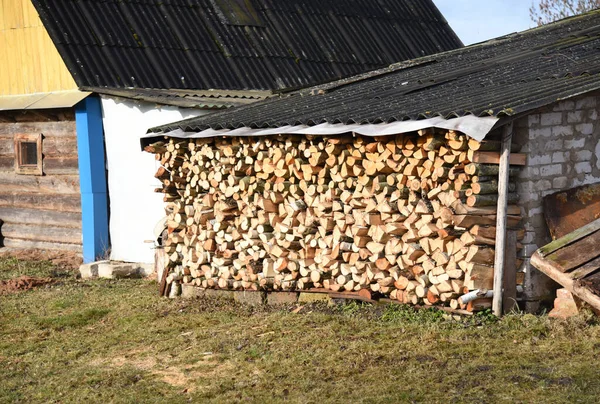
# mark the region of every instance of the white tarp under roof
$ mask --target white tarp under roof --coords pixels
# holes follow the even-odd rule
[[[216,130],[210,129],[198,132],[186,132],[180,129],[165,133],[148,133],[141,139],[142,147],[147,144],[149,139],[165,136],[177,138],[206,138],[224,136],[228,137],[239,136],[263,136],[285,134],[321,135],[326,136],[347,133],[353,133],[368,136],[385,136],[411,132],[428,128],[437,128],[457,131],[479,141],[483,140],[498,121],[498,117],[478,117],[470,115],[451,119],[445,119],[441,117],[436,117],[422,120],[400,121],[384,124],[350,124],[352,125],[326,123],[314,126],[299,125],[295,126],[285,126],[277,128],[255,129],[245,127],[231,130],[227,129]]]

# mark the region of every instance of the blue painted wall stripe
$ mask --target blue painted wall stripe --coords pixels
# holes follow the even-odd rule
[[[79,170],[82,216],[83,256],[84,263],[92,262],[105,255],[109,248],[108,207],[105,155],[103,132],[101,100],[97,97],[91,96],[83,100],[75,106]]]

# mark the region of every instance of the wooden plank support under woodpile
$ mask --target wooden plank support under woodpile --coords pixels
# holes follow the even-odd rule
[[[294,135],[271,137],[238,137],[199,139],[166,138],[146,147],[161,164],[155,176],[163,183],[157,191],[165,194],[168,234],[164,242],[166,268],[160,291],[165,295],[182,283],[205,288],[284,291],[321,290],[358,293],[365,298],[387,298],[414,305],[441,306],[472,311],[491,307],[491,299],[483,298],[461,304],[458,298],[468,291],[493,289],[500,150],[501,143],[497,141],[478,142],[454,131],[423,130],[416,133],[371,138],[359,136],[317,137]],[[516,229],[521,218],[513,183],[508,183],[506,227]],[[519,154],[512,154],[511,163],[523,161]],[[507,174],[514,177],[518,168],[511,166]],[[515,231],[519,240],[525,234],[521,231]]]

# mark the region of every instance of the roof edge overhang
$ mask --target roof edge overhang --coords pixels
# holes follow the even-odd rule
[[[171,89],[135,88],[88,87],[87,87],[80,87],[81,90],[89,91],[107,97],[114,97],[132,100],[143,101],[161,105],[165,105],[188,108],[203,109],[224,109],[236,106],[244,105],[262,100],[273,95],[268,91],[203,90]]]
[[[49,109],[58,108],[68,108],[72,107],[82,100],[89,96],[91,92],[75,90],[68,90],[64,91],[59,91],[18,95],[0,96],[0,111],[21,110]]]
[[[437,117],[421,120],[400,121],[383,124],[353,124],[349,125],[324,123],[319,125],[313,126],[302,125],[263,129],[254,129],[246,127],[231,130],[227,129],[216,130],[209,129],[198,132],[186,132],[180,129],[162,133],[148,133],[139,140],[142,149],[153,142],[166,136],[183,139],[244,136],[262,136],[291,134],[314,135],[328,136],[352,133],[367,136],[389,136],[431,128],[437,128],[457,131],[479,141],[483,140],[500,119],[496,117],[478,117],[471,115],[464,116],[450,119]]]

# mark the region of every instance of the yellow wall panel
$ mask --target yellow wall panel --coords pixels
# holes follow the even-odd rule
[[[3,17],[5,21],[5,29],[18,29],[24,27],[23,14],[23,0],[3,0]]]
[[[78,89],[66,66],[40,20],[38,15],[30,0],[0,0],[0,60],[7,61],[0,70],[0,95],[17,95]]]
[[[5,20],[3,16],[4,12],[4,4],[5,0],[0,0],[0,14],[2,14],[0,17],[0,31],[4,31],[6,29],[5,24]]]

